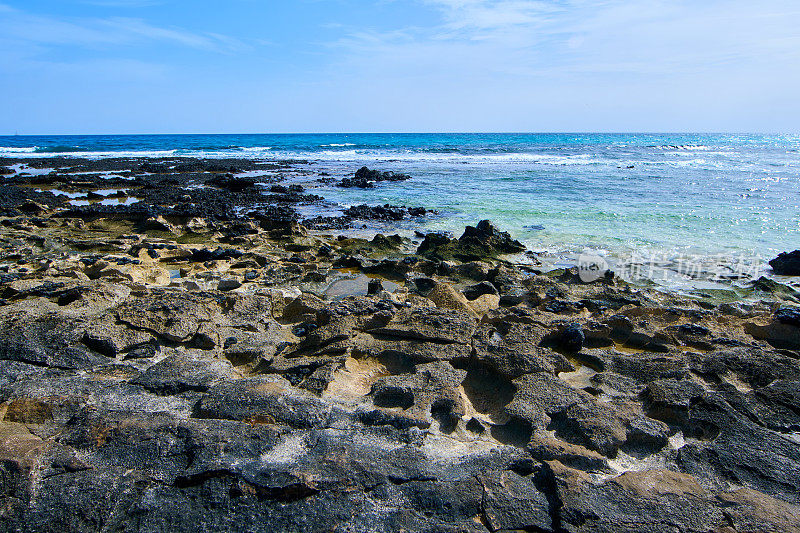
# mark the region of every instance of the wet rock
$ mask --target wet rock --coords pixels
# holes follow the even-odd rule
[[[800,327],[800,308],[796,307],[782,307],[775,312],[775,317],[780,323],[789,325],[794,326]]]
[[[779,254],[779,256],[769,262],[770,265],[775,273],[779,275],[796,276],[800,276],[800,250],[796,250],[792,252],[786,252]]]
[[[473,261],[482,260],[504,254],[516,253],[524,251],[525,247],[517,241],[513,240],[507,232],[500,232],[489,221],[483,220],[475,227],[467,226],[464,233],[458,240],[454,240],[444,235],[438,234],[428,234],[418,248],[416,253],[422,256],[440,260],[458,259],[464,261]]]
[[[380,206],[369,206],[364,204],[351,207],[344,211],[345,216],[351,219],[366,220],[393,221],[400,221],[409,216],[416,217],[427,215],[427,210],[421,207],[413,208],[409,208],[402,206],[394,206],[387,204]]]
[[[479,250],[484,249],[488,251],[483,257],[495,254],[512,253],[516,253],[524,251],[525,247],[518,241],[512,239],[509,233],[498,231],[488,220],[484,220],[478,223],[476,227],[467,226],[464,233],[459,239],[459,243],[462,248],[469,248],[473,247]]]
[[[224,279],[220,280],[217,286],[218,290],[223,291],[231,291],[239,288],[243,285],[239,280],[230,278],[232,279]]]
[[[404,174],[400,174],[392,172],[383,172],[375,170],[371,170],[366,167],[361,167],[355,174],[353,178],[346,178],[340,181],[336,186],[347,188],[353,187],[364,188],[372,188],[376,182],[389,181],[402,181],[411,179],[411,176]]]
[[[496,288],[492,283],[488,282],[481,282],[481,283],[467,287],[463,292],[467,299],[471,301],[474,300],[483,295],[497,295],[499,294]]]

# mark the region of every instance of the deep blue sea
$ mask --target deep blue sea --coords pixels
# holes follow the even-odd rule
[[[577,253],[587,247],[613,254],[656,253],[666,257],[682,254],[705,256],[720,254],[774,257],[778,252],[800,248],[800,135],[698,134],[273,134],[262,135],[28,136],[0,137],[0,155],[13,156],[75,155],[85,157],[120,156],[165,156],[240,157],[260,159],[306,159],[335,176],[348,174],[362,165],[412,174],[411,181],[381,184],[371,191],[323,187],[318,193],[342,205],[389,203],[429,207],[441,212],[426,223],[429,229],[459,230],[487,217],[536,250]]]

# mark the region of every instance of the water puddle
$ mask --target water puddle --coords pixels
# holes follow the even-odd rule
[[[117,195],[123,193],[127,196],[127,191],[130,189],[101,189],[93,191],[96,194],[103,196],[108,196]]]
[[[334,300],[344,298],[350,296],[366,296],[368,293],[368,288],[369,282],[373,279],[380,279],[385,290],[391,293],[395,292],[400,287],[396,283],[380,278],[371,278],[363,274],[359,274],[353,277],[344,277],[334,281],[328,286],[324,293],[327,298]]]
[[[18,174],[27,174],[33,176],[48,175],[56,170],[51,168],[39,169],[30,167],[23,163],[13,164],[7,167],[11,169]]]
[[[87,196],[87,193],[79,192],[69,192],[58,189],[43,189],[39,188],[34,191],[40,193],[49,192],[57,196],[62,195],[72,199],[83,198]]]
[[[589,388],[595,388],[591,380],[598,372],[589,367],[573,361],[574,366],[576,366],[576,370],[572,372],[563,372],[558,374],[558,377],[574,388],[582,390]]]
[[[123,197],[121,198],[109,198],[101,200],[71,200],[69,203],[74,206],[87,206],[95,204],[114,206],[130,205],[139,202],[141,199],[134,197]]]

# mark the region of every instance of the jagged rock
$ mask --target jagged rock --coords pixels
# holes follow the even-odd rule
[[[775,312],[775,317],[780,323],[789,325],[794,326],[800,327],[800,307],[782,307]]]
[[[435,303],[437,307],[445,309],[451,309],[478,318],[477,314],[470,305],[469,301],[460,293],[456,291],[453,287],[448,284],[439,282],[435,284],[432,290],[427,294],[427,298]]]
[[[474,300],[483,295],[497,295],[499,294],[496,287],[490,282],[485,281],[480,283],[466,288],[463,292],[467,299],[471,301]]]
[[[492,531],[509,530],[530,530],[551,531],[553,527],[553,517],[551,513],[551,505],[546,496],[538,487],[532,476],[524,477],[512,471],[508,471],[500,473],[493,473],[480,477],[485,492],[484,501],[484,515]]]
[[[311,294],[304,293],[296,298],[286,305],[283,312],[284,319],[289,320],[294,320],[306,315],[312,315],[316,316],[317,312],[325,308],[325,303],[319,298]]]
[[[800,250],[796,250],[792,252],[786,252],[779,254],[779,256],[769,262],[770,265],[775,273],[779,275],[796,276],[800,276]]]
[[[439,260],[460,259],[464,261],[475,261],[503,254],[517,253],[525,250],[524,246],[517,241],[512,239],[507,232],[499,232],[489,221],[483,220],[475,227],[467,226],[464,233],[458,240],[454,240],[444,235],[438,234],[428,234],[417,250],[417,254]]]
[[[229,363],[216,360],[191,359],[185,355],[175,354],[167,357],[149,368],[131,382],[159,394],[177,394],[188,391],[207,391],[212,384],[231,375]]]
[[[217,286],[218,290],[223,291],[231,291],[239,288],[243,285],[239,280],[235,279],[223,279],[219,281]]]
[[[368,188],[374,187],[374,182],[389,181],[402,181],[411,179],[411,176],[404,174],[399,174],[392,172],[382,172],[375,170],[369,170],[366,166],[360,168],[355,174],[354,179],[346,178],[337,184],[337,186],[347,188],[351,187]]]
[[[517,391],[513,401],[504,409],[511,417],[527,421],[533,427],[552,429],[561,439],[595,450],[608,457],[614,457],[621,445],[625,443],[627,436],[624,422],[612,407],[607,404],[598,402],[586,392],[574,389],[562,381],[546,373],[540,372],[533,374],[528,374],[514,381]]]
[[[207,395],[200,402],[197,408],[197,415],[201,418],[209,418],[248,421],[256,423],[280,423],[299,428],[324,428],[333,422],[338,415],[330,406],[309,393],[295,388],[284,378],[276,376],[233,381],[225,380],[211,387]]]
[[[122,322],[140,330],[147,330],[171,342],[184,342],[189,340],[199,331],[201,323],[210,321],[215,302],[207,298],[199,298],[186,294],[170,292],[164,292],[135,298],[119,307],[117,311],[117,317]]]
[[[418,307],[398,311],[386,325],[375,329],[374,333],[403,339],[428,341],[446,344],[470,344],[472,335],[475,330],[477,322],[472,316],[452,310]]]
[[[734,531],[760,530],[767,531],[797,530],[793,522],[798,514],[798,507],[745,490],[721,493],[716,496],[705,489],[692,476],[659,468],[640,472],[629,472],[601,484],[595,484],[575,471],[571,472],[556,463],[554,467],[559,493],[562,497],[563,507],[561,511],[562,525],[570,531],[661,532],[666,530],[700,532],[730,528]]]
[[[438,421],[443,431],[451,432],[465,413],[463,399],[457,389],[465,378],[467,371],[454,369],[448,362],[439,361],[416,366],[416,373],[391,376],[379,379],[373,384],[371,392],[374,404],[379,407],[401,407],[408,417],[423,419],[430,417]]]
[[[521,250],[517,242],[483,222],[456,240],[446,235],[428,235],[419,251],[427,256],[405,255],[406,238],[378,235],[372,240],[307,234],[290,203],[319,201],[296,185],[274,185],[266,196],[252,184],[306,176],[286,162],[190,159],[176,156],[158,160],[25,159],[32,168],[56,168],[52,175],[13,176],[1,196],[0,252],[0,529],[12,531],[516,531],[798,531],[800,348],[795,288],[763,278],[740,290],[749,299],[718,305],[717,297],[735,300],[737,293],[705,291],[690,298],[623,283],[582,284],[573,270],[541,275],[496,256]],[[127,206],[64,207],[67,201],[34,186],[94,191],[106,186],[134,188],[140,202]],[[352,215],[388,218],[421,214],[421,209],[354,207]],[[324,293],[323,283],[339,277],[338,268],[360,270],[357,284]],[[216,281],[231,278],[250,280],[245,290],[219,291]],[[37,216],[19,213],[25,201],[42,205]],[[153,287],[171,271],[181,274],[170,287]],[[156,234],[142,235],[147,219],[162,224]],[[277,172],[237,182],[243,171]],[[371,285],[366,274],[395,281]]]
[[[479,326],[473,338],[473,344],[475,352],[475,361],[495,370],[503,376],[512,379],[529,373],[540,372],[568,372],[574,370],[573,366],[563,355],[541,345],[547,333],[543,328],[527,324],[504,323],[496,326],[487,324]]]

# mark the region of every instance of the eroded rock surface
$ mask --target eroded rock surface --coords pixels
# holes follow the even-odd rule
[[[715,302],[703,296],[691,299],[630,286],[610,276],[585,285],[571,271],[543,274],[497,258],[522,249],[510,236],[482,222],[458,240],[429,235],[415,255],[402,237],[332,238],[313,234],[273,206],[305,191],[278,185],[259,219],[232,217],[236,209],[208,212],[79,212],[53,201],[21,215],[25,195],[8,199],[11,217],[1,219],[0,322],[0,529],[6,531],[484,531],[615,532],[800,531],[800,330],[796,290],[776,283],[758,282],[747,300]],[[226,198],[246,198],[258,184],[232,172],[248,170],[233,163],[174,161],[135,169],[150,174],[195,173]],[[96,167],[88,161],[76,166],[83,173]],[[145,175],[139,186],[158,183]]]

